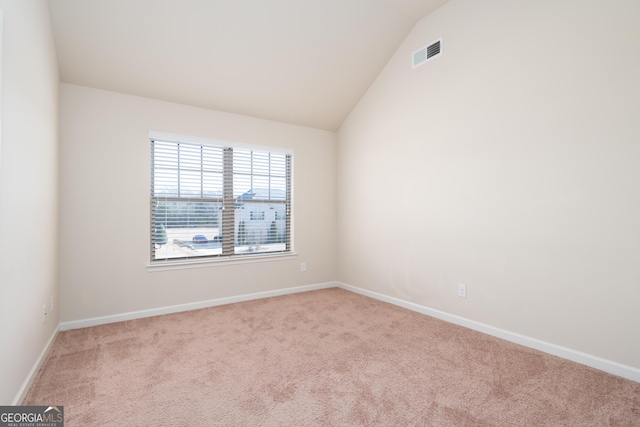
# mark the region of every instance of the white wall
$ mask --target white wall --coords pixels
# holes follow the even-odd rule
[[[60,84],[60,162],[61,166],[60,251],[61,321],[73,321],[303,285],[328,282],[335,279],[336,175],[336,134],[329,132],[66,84]],[[149,260],[149,210],[150,160],[149,131],[162,132],[294,149],[294,232],[296,259],[170,271],[146,271]],[[300,262],[307,262],[307,272],[300,272]]]
[[[44,325],[41,321],[42,305],[49,304],[50,296],[58,295],[58,164],[57,149],[58,79],[57,64],[47,2],[39,1],[0,1],[0,7],[3,12],[2,105],[2,123],[0,169],[0,317],[3,326],[0,330],[0,405],[11,404],[18,394],[24,381],[58,324],[58,310],[48,314]]]
[[[640,369],[640,189],[640,25],[640,3],[635,0],[600,2],[561,0],[533,2],[454,0],[418,23],[338,133],[338,275],[339,281]],[[443,35],[443,56],[412,71],[411,52]],[[466,300],[455,296],[458,282],[469,286]]]

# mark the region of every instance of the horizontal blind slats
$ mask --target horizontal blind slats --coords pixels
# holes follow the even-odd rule
[[[227,255],[237,256],[258,253],[286,252],[291,250],[290,155],[250,149],[233,148],[177,142],[152,140],[152,146],[151,229],[152,261],[185,258]]]

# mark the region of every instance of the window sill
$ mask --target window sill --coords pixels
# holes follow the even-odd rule
[[[147,264],[147,272],[152,272],[184,269],[201,268],[215,267],[242,264],[279,261],[294,259],[297,257],[297,253],[288,253],[284,254],[278,254],[252,255],[228,257],[222,257],[213,259],[199,260],[190,260],[168,261],[159,263]]]

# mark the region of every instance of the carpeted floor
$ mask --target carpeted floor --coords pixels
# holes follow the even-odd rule
[[[83,426],[469,426],[640,426],[640,384],[340,289],[327,289],[70,331],[60,333],[24,403],[28,405],[64,405],[66,427]]]

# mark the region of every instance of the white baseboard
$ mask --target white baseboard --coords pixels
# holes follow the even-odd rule
[[[55,329],[39,355],[18,392],[11,405],[15,406],[21,404],[35,379],[37,374],[45,360],[60,329],[59,324]]]
[[[106,316],[79,320],[75,321],[61,322],[59,326],[60,330],[63,331],[118,322],[161,315],[181,312],[198,309],[252,300],[321,289],[324,289],[339,286],[334,282],[328,282],[326,283],[300,286],[288,288],[229,297],[176,305]]]
[[[392,297],[339,282],[335,285],[346,290],[399,306],[404,308],[493,336],[575,362],[618,376],[640,383],[640,369],[567,348],[498,328],[458,316]]]

